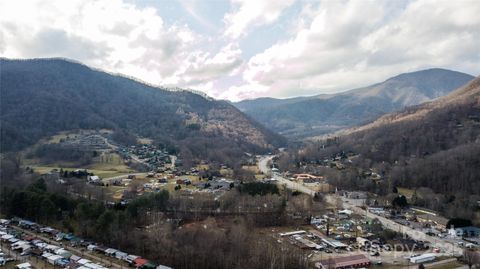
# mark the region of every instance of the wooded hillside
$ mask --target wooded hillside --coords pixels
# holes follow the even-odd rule
[[[264,152],[283,143],[283,139],[249,118],[227,102],[214,100],[188,91],[180,90],[173,91],[165,88],[157,88],[126,78],[91,69],[84,65],[60,59],[10,60],[1,58],[1,121],[2,125],[1,136],[2,151],[16,151],[36,143],[39,139],[65,130],[106,128],[115,130],[118,140],[122,143],[130,143],[129,137],[137,135],[154,139],[156,143],[167,144],[179,148],[184,155],[220,159],[226,156],[237,156],[246,152]]]

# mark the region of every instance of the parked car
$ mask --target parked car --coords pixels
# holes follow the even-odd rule
[[[6,263],[13,261],[14,261],[14,259],[10,257],[0,257],[0,266],[2,266],[6,265]]]

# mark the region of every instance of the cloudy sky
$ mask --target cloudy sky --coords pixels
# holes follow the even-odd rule
[[[269,96],[280,98],[342,91],[380,81],[399,73],[435,67],[446,68],[480,75],[480,1],[476,0],[355,1],[251,0],[157,0],[104,0],[100,1],[66,0],[0,0],[0,56],[12,58],[66,57],[106,71],[125,74],[153,84],[189,88],[202,91],[216,98],[233,100]]]

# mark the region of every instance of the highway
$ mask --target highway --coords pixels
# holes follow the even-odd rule
[[[299,183],[291,181],[281,176],[280,174],[276,173],[272,173],[272,172],[268,165],[268,162],[272,160],[274,156],[264,156],[262,157],[261,157],[258,163],[259,170],[266,175],[271,176],[272,176],[273,179],[277,180],[280,185],[284,186],[289,189],[294,190],[313,196],[315,195],[315,191],[314,191],[307,187]]]
[[[463,250],[453,244],[453,243],[438,237],[430,236],[423,232],[401,224],[397,223],[390,219],[385,218],[385,217],[368,212],[355,204],[355,200],[349,199],[345,197],[341,197],[343,204],[343,208],[349,209],[358,214],[366,216],[372,218],[377,218],[381,222],[383,226],[391,230],[399,232],[407,235],[413,239],[421,241],[425,241],[430,242],[432,247],[440,248],[445,254],[454,255],[463,255]],[[340,196],[336,195],[329,195],[330,199],[336,199]]]
[[[382,224],[386,228],[405,234],[416,240],[430,242],[432,246],[441,249],[444,253],[452,255],[463,255],[463,250],[452,243],[441,238],[430,236],[421,231],[413,229],[407,226],[402,225],[384,217],[370,213],[355,204],[355,200],[348,199],[345,197],[341,197],[335,194],[327,196],[327,201],[335,205],[335,200],[340,197],[342,199],[344,208],[349,209],[358,214],[373,218],[377,218]],[[315,192],[302,184],[288,180],[277,173],[272,173],[272,172],[267,163],[272,160],[275,156],[264,156],[259,159],[258,166],[260,171],[269,176],[271,175],[273,179],[278,180],[278,183],[285,186],[290,189],[299,191],[309,195],[314,196]]]

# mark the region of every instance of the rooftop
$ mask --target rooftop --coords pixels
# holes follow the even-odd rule
[[[365,255],[361,254],[357,255],[353,255],[351,256],[339,257],[322,260],[316,263],[316,267],[319,268],[345,268],[352,267],[356,265],[367,265],[371,262],[370,261]]]

